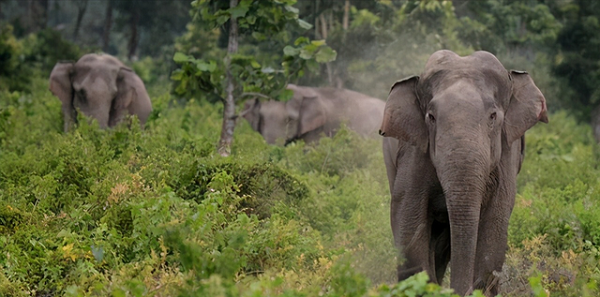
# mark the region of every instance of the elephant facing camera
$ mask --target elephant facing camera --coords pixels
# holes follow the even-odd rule
[[[479,289],[487,296],[498,295],[499,277],[505,259],[509,221],[515,201],[517,176],[524,158],[525,132],[539,122],[548,122],[546,100],[528,73],[521,71],[508,71],[493,54],[481,51],[462,57],[446,49],[431,54],[420,76],[413,76],[396,82],[392,87],[386,103],[380,133],[384,136],[383,149],[391,195],[391,225],[395,243],[405,260],[397,269],[398,280],[403,280],[420,271],[427,271],[431,281],[441,284],[447,267],[450,266],[450,285],[461,297]]]
[[[54,66],[49,79],[49,90],[61,101],[64,120],[64,131],[67,132],[77,121],[78,112],[97,121],[99,126],[103,129],[113,127],[122,122],[129,115],[138,117],[140,125],[143,127],[152,110],[152,105],[144,84],[137,74],[116,58],[105,54],[86,54],[76,62],[69,61],[59,62]]]

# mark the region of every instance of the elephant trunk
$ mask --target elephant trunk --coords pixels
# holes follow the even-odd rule
[[[451,239],[451,287],[461,296],[471,293],[473,286],[478,230],[481,206],[486,188],[486,179],[489,160],[489,150],[481,149],[481,144],[474,141],[472,137],[470,139],[459,137],[460,141],[453,137],[457,145],[445,145],[438,153],[438,176],[445,194],[450,225]]]

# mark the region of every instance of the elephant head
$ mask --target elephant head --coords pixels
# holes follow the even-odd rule
[[[112,56],[107,55],[87,54],[80,58],[76,63],[70,62],[60,62],[56,64],[50,75],[49,84],[50,91],[61,100],[63,114],[65,121],[64,131],[68,130],[71,123],[76,121],[77,108],[85,115],[97,120],[101,128],[113,127],[117,124],[128,114],[137,115],[143,127],[152,109],[150,100],[144,85],[140,78],[129,68]]]
[[[274,144],[281,142],[281,145],[287,139],[293,137],[296,130],[297,115],[295,118],[294,115],[294,111],[289,109],[286,103],[280,101],[270,100],[262,102],[257,99],[246,100],[244,108],[241,114],[249,123],[253,129],[261,134],[267,143]]]
[[[279,137],[286,140],[286,145],[296,140],[301,139],[308,143],[318,140],[322,135],[331,136],[336,132],[342,122],[346,122],[349,128],[365,136],[375,134],[381,122],[385,102],[354,91],[330,88],[315,88],[288,84],[287,89],[294,91],[293,97],[285,103],[272,100],[262,102],[255,99],[246,101],[242,115],[250,124],[254,130],[260,132],[268,143],[274,144]]]
[[[294,110],[298,110],[298,123],[296,137],[302,139],[306,142],[310,142],[318,140],[323,133],[326,136],[333,136],[339,128],[342,123],[346,123],[348,128],[363,136],[376,135],[382,118],[385,102],[378,99],[351,90],[331,88],[313,88],[293,86],[295,93],[294,98],[289,103],[290,105],[294,104]]]
[[[415,76],[396,82],[391,89],[385,108],[380,134],[398,140],[398,152],[393,164],[385,164],[396,171],[390,178],[392,197],[392,227],[396,243],[403,251],[406,261],[398,270],[399,279],[405,278],[417,270],[426,270],[432,279],[440,282],[449,260],[451,265],[451,286],[459,294],[466,294],[477,288],[489,289],[488,294],[494,293],[497,286],[492,284],[493,272],[501,270],[507,243],[507,229],[516,191],[516,178],[522,159],[525,132],[539,121],[548,122],[545,99],[527,72],[506,70],[494,55],[486,52],[476,52],[469,56],[461,57],[450,51],[443,50],[435,53],[430,57],[421,76]],[[415,242],[422,240],[419,248]]]

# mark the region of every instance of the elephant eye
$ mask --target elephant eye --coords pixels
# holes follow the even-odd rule
[[[494,112],[490,115],[490,119],[493,120],[495,120],[497,116],[497,114],[498,113]]]
[[[431,123],[435,123],[435,118],[431,113],[427,113],[426,118],[427,116],[427,118]]]

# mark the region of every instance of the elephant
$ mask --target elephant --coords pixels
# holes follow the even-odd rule
[[[241,114],[249,123],[253,129],[261,134],[267,143],[272,144],[277,144],[280,140],[282,145],[286,139],[294,137],[297,125],[298,112],[292,109],[292,105],[284,102],[274,100],[270,100],[262,102],[257,99],[252,99],[245,102],[244,110]]]
[[[431,281],[441,284],[448,264],[450,264],[450,285],[459,296],[469,294],[476,289],[482,289],[487,296],[497,295],[499,286],[499,277],[505,257],[509,219],[514,205],[516,190],[516,178],[524,158],[525,132],[539,122],[548,123],[546,100],[528,73],[523,71],[507,70],[493,54],[481,50],[463,58],[450,50],[440,50],[430,56],[421,75],[408,77],[393,84],[387,99],[380,131],[383,138],[384,162],[386,166],[391,195],[390,216],[394,241],[405,261],[397,267],[398,281],[425,270]]]
[[[152,110],[152,105],[144,84],[132,69],[127,67],[115,57],[104,54],[85,54],[76,63],[70,62],[59,62],[54,66],[49,79],[49,89],[62,103],[62,111],[64,119],[64,131],[67,132],[72,124],[77,122],[77,109],[85,115],[96,119],[101,128],[113,127],[123,120],[127,114],[138,116],[142,128]]]
[[[293,97],[285,103],[272,100],[261,102],[255,99],[247,101],[242,114],[255,130],[262,134],[268,143],[274,144],[276,139],[284,139],[286,145],[297,140],[303,140],[307,143],[315,142],[323,135],[332,136],[336,133],[342,123],[346,123],[348,128],[363,136],[376,136],[383,115],[384,101],[351,90],[331,88],[317,88],[288,84],[287,88],[294,92]]]

